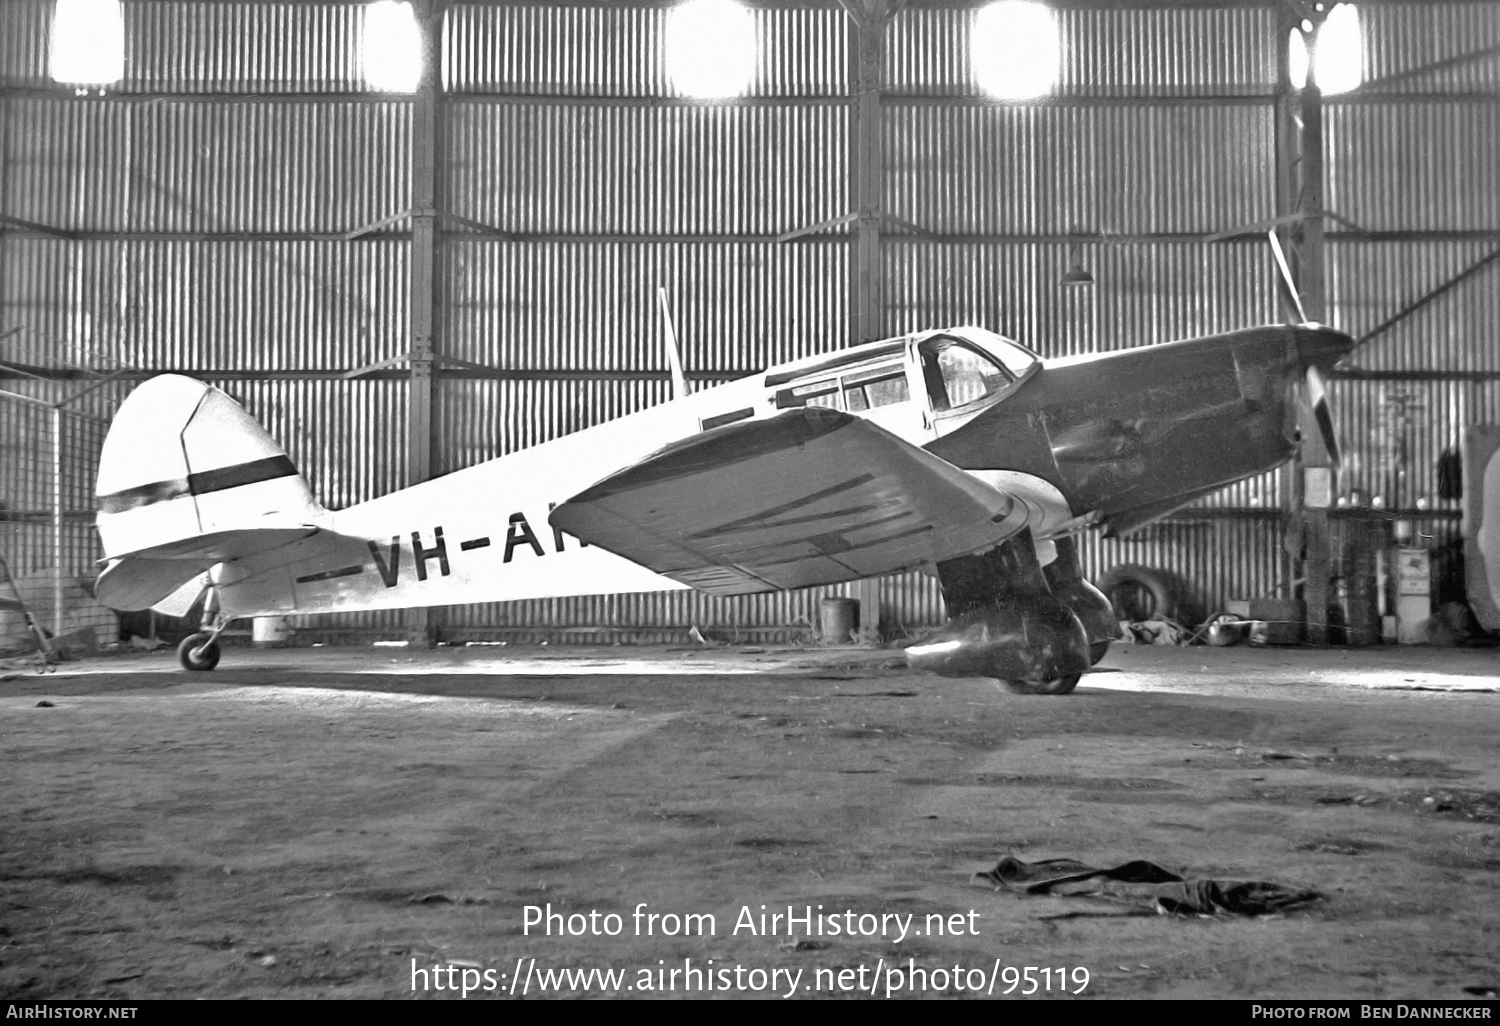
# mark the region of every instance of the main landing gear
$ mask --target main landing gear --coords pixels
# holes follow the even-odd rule
[[[941,562],[937,568],[950,619],[932,641],[906,650],[910,667],[949,676],[984,676],[996,678],[1015,694],[1062,695],[1072,691],[1088,668],[1102,658],[1117,630],[1107,599],[1082,578],[1071,539],[1058,540],[1058,559],[1043,572],[1030,531],[1024,531],[988,552]]]
[[[1052,595],[1065,603],[1080,620],[1088,637],[1090,666],[1097,665],[1107,653],[1112,641],[1122,635],[1111,602],[1104,592],[1083,577],[1074,536],[1061,536],[1053,539],[1057,559],[1043,568],[1043,574]]]

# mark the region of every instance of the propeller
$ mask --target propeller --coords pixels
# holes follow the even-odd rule
[[[1305,374],[1305,381],[1308,399],[1331,462],[1336,468],[1342,465],[1342,457],[1337,432],[1327,398],[1327,392],[1322,373],[1315,365],[1308,364]]]
[[[1290,269],[1278,237],[1273,229],[1267,232],[1269,242],[1282,277],[1283,284],[1297,310],[1299,323],[1304,324],[1309,323],[1297,289],[1294,283]]]
[[[688,394],[687,386],[674,324],[665,286],[658,289],[658,298],[665,324],[665,348],[671,376],[674,400],[685,398]]]
[[[1336,467],[1341,465],[1341,452],[1336,429],[1328,401],[1326,384],[1321,370],[1310,361],[1306,366],[1304,377],[1305,395],[1332,464]],[[1266,233],[1286,292],[1296,309],[1300,325],[1306,326],[1310,324],[1296,287],[1285,255],[1275,231],[1271,230]]]

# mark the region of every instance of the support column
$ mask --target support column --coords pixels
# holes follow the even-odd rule
[[[1274,120],[1275,178],[1274,188],[1275,214],[1278,219],[1289,217],[1299,210],[1298,164],[1301,145],[1297,113],[1298,95],[1289,78],[1289,34],[1297,23],[1297,16],[1284,7],[1275,32],[1275,55],[1278,78]],[[1281,469],[1286,516],[1280,565],[1282,579],[1288,582],[1288,598],[1292,598],[1290,581],[1302,575],[1301,556],[1306,527],[1302,519],[1303,499],[1302,463],[1300,452],[1297,458]],[[1298,236],[1293,226],[1276,229],[1295,268],[1298,257],[1296,242]],[[1287,320],[1284,303],[1278,301],[1277,308]]]
[[[1277,28],[1276,50],[1281,83],[1277,106],[1276,143],[1278,216],[1297,215],[1287,248],[1302,307],[1309,321],[1326,322],[1326,298],[1323,195],[1323,102],[1314,71],[1319,22],[1311,34],[1305,33],[1309,70],[1307,82],[1292,82],[1289,77],[1289,34],[1307,16],[1317,14],[1298,2],[1287,2]],[[1328,504],[1332,501],[1334,465],[1313,415],[1304,402],[1298,415],[1301,444],[1290,482],[1288,551],[1302,550],[1303,593],[1309,642],[1320,647],[1329,645],[1328,604],[1331,596],[1332,544]]]
[[[61,635],[66,632],[64,626],[63,571],[64,552],[63,535],[63,468],[62,451],[64,443],[63,415],[61,405],[53,405],[50,414],[52,438],[51,470],[52,478],[52,562],[53,569],[52,592],[52,628],[54,635]]]
[[[852,108],[851,197],[857,215],[852,250],[851,315],[852,345],[875,340],[885,336],[881,227],[884,185],[884,161],[882,100],[884,35],[887,0],[864,0],[855,19],[855,42],[851,82],[854,92]]]
[[[854,92],[851,113],[851,199],[856,213],[851,258],[851,345],[883,338],[888,330],[885,321],[881,233],[884,198],[884,133],[882,103],[884,40],[889,0],[865,0],[847,7],[854,19],[855,37],[851,83]],[[860,602],[859,644],[878,645],[882,599],[879,579],[866,579],[855,583],[850,589]]]
[[[1312,412],[1305,405],[1300,413],[1306,555],[1304,597],[1307,610],[1309,643],[1323,648],[1329,644],[1328,607],[1331,596],[1331,529],[1327,504],[1332,501],[1334,465]],[[1299,109],[1301,121],[1299,179],[1300,238],[1297,249],[1299,291],[1308,319],[1326,324],[1325,254],[1323,214],[1323,101],[1313,71],[1300,93]],[[1309,69],[1314,68],[1319,24],[1308,44]],[[1327,484],[1320,488],[1308,487],[1309,478],[1322,478]]]
[[[410,486],[432,478],[434,405],[435,305],[437,210],[437,169],[442,0],[415,0],[413,7],[421,41],[422,71],[412,103],[410,173],[412,188],[412,238],[409,256],[409,300],[411,343],[409,380],[406,484]],[[420,608],[407,611],[406,622],[408,641],[411,646],[431,647],[435,642],[438,617],[434,609]]]

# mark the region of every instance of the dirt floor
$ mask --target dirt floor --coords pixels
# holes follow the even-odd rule
[[[863,994],[1052,996],[1457,998],[1500,982],[1500,650],[1369,649],[1332,651],[1117,647],[1071,697],[1012,697],[989,682],[908,674],[898,653],[837,649],[509,648],[227,650],[217,673],[185,674],[168,653],[104,658],[0,682],[0,996],[12,998],[309,997],[534,997],[558,993],[837,996]],[[1264,880],[1324,895],[1307,907],[1267,917],[1167,915],[1088,897],[1022,897],[972,879],[1008,854],[1027,861],[1065,857],[1102,867],[1144,858],[1190,877]]]

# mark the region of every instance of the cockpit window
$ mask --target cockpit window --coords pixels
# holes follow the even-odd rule
[[[907,401],[909,394],[904,364],[897,363],[847,375],[842,380],[847,411],[860,412],[874,408]]]
[[[921,345],[924,379],[934,411],[944,411],[962,406],[1004,389],[1017,379],[1013,374],[992,357],[965,343],[949,337],[927,339]]]
[[[786,407],[820,406],[835,409],[839,408],[837,379],[830,378],[819,381],[798,385],[786,390],[787,401],[778,404]]]
[[[830,377],[796,384],[776,392],[776,406],[781,409],[811,406],[819,406],[857,413],[880,407],[907,401],[910,397],[904,364],[897,362],[873,367],[857,368],[838,377]]]
[[[997,360],[1019,380],[1039,359],[1036,353],[1015,341],[985,329],[976,327],[965,327],[955,330],[955,334]]]

